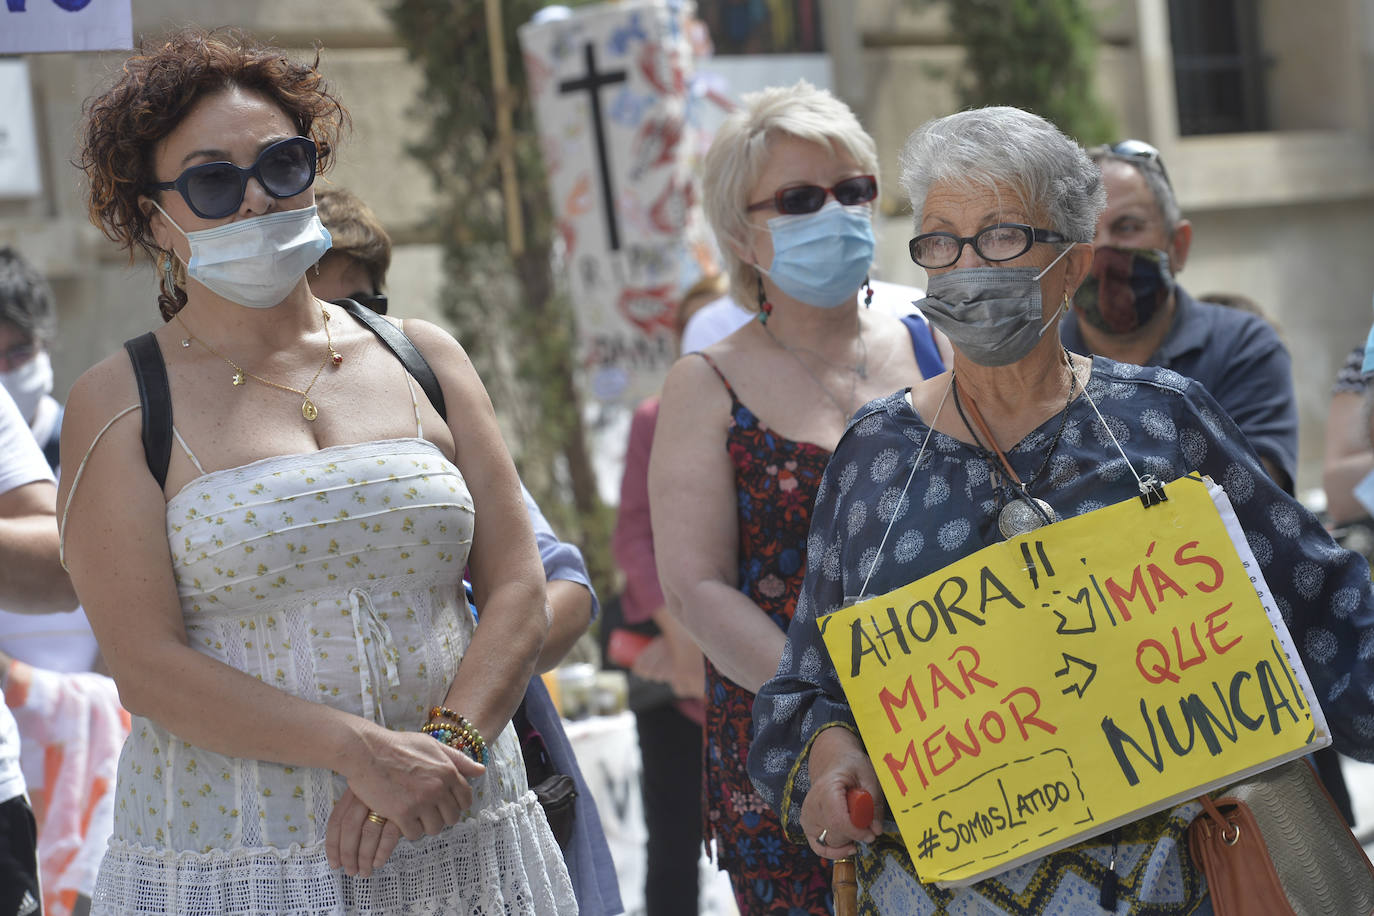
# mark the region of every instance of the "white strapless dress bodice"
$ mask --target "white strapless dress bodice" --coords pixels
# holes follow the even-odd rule
[[[167,504],[167,532],[187,634],[197,650],[295,696],[336,707],[398,730],[415,730],[446,694],[475,629],[461,586],[474,523],[472,498],[459,471],[430,442],[409,438],[335,447],[315,453],[276,457],[205,475],[184,487]],[[574,911],[566,869],[537,801],[528,790],[518,743],[509,727],[492,743],[490,767],[473,783],[475,802],[465,822],[414,843],[402,840],[386,866],[369,878],[350,878],[328,866],[324,848],[326,822],[345,781],[333,772],[225,756],[185,743],[151,721],[136,716],[119,764],[114,834],[97,882],[94,913],[241,914],[557,913]]]

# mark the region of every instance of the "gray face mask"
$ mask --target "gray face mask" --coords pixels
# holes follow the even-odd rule
[[[1021,360],[1032,350],[1063,309],[1063,305],[1045,320],[1043,315],[1040,279],[1071,249],[1067,248],[1042,270],[1031,267],[985,267],[958,269],[930,278],[926,298],[915,303],[931,324],[943,332],[960,352],[974,363],[989,367],[1005,366]]]

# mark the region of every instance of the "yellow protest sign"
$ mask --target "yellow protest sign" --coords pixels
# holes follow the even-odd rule
[[[965,885],[1330,743],[1329,735],[1311,687],[1224,493],[1206,480],[1183,478],[1166,486],[1167,502],[1148,508],[1132,499],[990,546],[912,584],[831,613],[818,622],[887,799],[918,872],[925,882]]]

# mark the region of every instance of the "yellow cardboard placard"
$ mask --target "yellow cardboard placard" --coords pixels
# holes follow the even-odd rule
[[[1329,735],[1309,682],[1224,493],[1209,481],[1185,477],[1166,486],[1167,501],[1147,509],[1135,498],[985,548],[910,585],[836,611],[818,621],[891,810],[922,881],[954,885],[976,881],[1330,743]]]

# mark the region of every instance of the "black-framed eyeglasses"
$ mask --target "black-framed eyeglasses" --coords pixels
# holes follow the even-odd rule
[[[312,138],[300,136],[280,141],[264,148],[252,166],[244,168],[229,162],[211,162],[188,167],[175,181],[150,184],[151,190],[177,190],[193,213],[203,219],[219,219],[233,214],[242,204],[249,178],[256,178],[266,192],[276,199],[288,198],[301,193],[313,184],[316,172],[317,148]]]
[[[1097,156],[1108,156],[1155,168],[1171,190],[1172,184],[1158,149],[1145,141],[1134,139],[1125,139],[1115,143],[1094,148],[1090,153]]]
[[[828,196],[833,195],[841,205],[850,206],[870,202],[876,198],[878,191],[876,177],[872,175],[862,175],[846,179],[829,188],[813,185],[794,186],[778,190],[771,199],[749,204],[746,211],[752,212],[773,207],[779,214],[790,215],[805,214],[815,212],[823,206]]]
[[[1035,243],[1062,243],[1070,240],[1056,232],[1017,223],[997,223],[984,228],[971,237],[961,237],[949,232],[922,233],[909,241],[909,249],[912,260],[925,269],[937,269],[947,267],[958,261],[964,246],[969,243],[982,259],[989,262],[1001,262],[1016,258],[1026,253]]]
[[[353,300],[381,315],[386,315],[388,310],[388,299],[386,295],[380,292],[372,293],[359,291],[350,294],[343,298]],[[335,300],[335,304],[339,304],[343,300]]]

